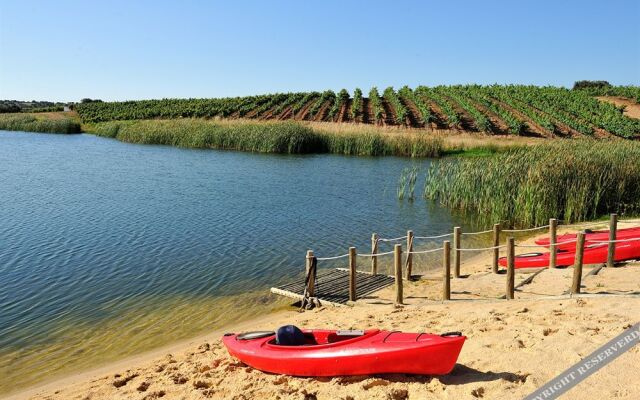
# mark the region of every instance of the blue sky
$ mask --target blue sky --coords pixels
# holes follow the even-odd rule
[[[257,1],[253,2],[161,1],[0,1],[0,99],[76,101],[83,97],[117,100],[171,97],[217,97],[288,91],[300,91],[379,86],[426,85],[465,83],[518,83],[569,86],[579,79],[603,79],[615,84],[640,84],[640,2],[636,1],[397,1]]]

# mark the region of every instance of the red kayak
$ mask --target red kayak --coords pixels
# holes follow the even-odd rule
[[[575,241],[577,234],[573,233],[571,234],[566,234],[557,236],[557,243],[560,243],[568,241],[574,241],[569,243],[564,243],[557,246],[557,250],[575,251],[576,244]],[[585,234],[585,245],[594,244],[593,241],[605,241],[609,240],[609,230],[603,231],[591,231]],[[618,229],[616,233],[616,240],[640,238],[640,227],[633,228]],[[541,237],[534,242],[537,244],[545,247],[549,247],[550,241],[550,237]]]
[[[267,372],[297,376],[324,376],[365,375],[387,373],[399,373],[433,375],[447,374],[453,369],[466,337],[457,332],[440,335],[378,330],[361,331],[309,330],[301,331],[304,336],[305,343],[301,345],[277,345],[275,332],[259,332],[239,335],[227,334],[222,338],[230,354],[251,367]]]
[[[528,253],[515,256],[514,268],[531,268],[548,267],[550,262],[550,253]],[[617,262],[636,259],[640,259],[640,240],[626,242],[620,242],[616,243],[614,260]],[[608,247],[606,242],[601,244],[594,244],[585,248],[583,258],[583,264],[594,264],[605,263],[607,259]],[[575,258],[575,252],[562,251],[557,253],[557,266],[570,266],[574,264]],[[499,258],[499,265],[507,267],[507,262],[506,257]]]

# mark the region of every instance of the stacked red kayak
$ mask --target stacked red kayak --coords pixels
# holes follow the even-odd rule
[[[557,236],[556,243],[562,243],[556,246],[558,250],[575,251],[577,234],[574,233],[570,234],[566,234]],[[585,234],[585,246],[589,246],[591,244],[599,244],[594,242],[609,241],[609,230],[603,231],[591,231]],[[618,229],[616,232],[616,240],[622,240],[640,238],[640,227],[636,227],[634,228]],[[540,246],[549,247],[550,243],[550,237],[541,237],[534,242]]]
[[[629,228],[627,229],[621,229],[616,232],[616,238],[614,258],[616,262],[638,259],[640,259],[640,228]],[[585,246],[583,260],[583,264],[597,264],[606,262],[608,254],[608,243],[602,243],[608,241],[609,235],[609,231],[594,231],[585,234]],[[558,250],[556,261],[556,266],[570,266],[574,264],[575,260],[575,240],[578,234],[565,234],[557,237],[557,243],[563,243],[557,246]],[[515,268],[531,268],[548,267],[550,263],[550,253],[528,253],[515,256]],[[545,247],[549,247],[550,241],[548,237],[536,239],[535,243]],[[507,265],[507,259],[504,257],[499,259],[499,263],[502,267]]]
[[[447,374],[453,369],[466,337],[457,332],[448,334],[439,335],[378,330],[361,331],[309,330],[303,331],[307,343],[296,346],[277,345],[275,333],[260,335],[245,335],[228,334],[223,337],[223,341],[230,354],[252,367],[267,372],[297,376],[323,376],[364,375],[386,373],[400,373],[434,375]]]

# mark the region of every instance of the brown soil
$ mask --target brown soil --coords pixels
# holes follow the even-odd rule
[[[356,121],[354,122],[365,123],[369,123],[371,122],[369,118],[369,102],[367,98],[363,98],[362,105],[359,116],[356,117]]]
[[[538,108],[517,99],[513,99],[518,102],[519,102],[551,120],[551,121],[556,127],[559,132],[554,132],[564,137],[579,137],[584,136],[583,134],[564,123],[555,118],[549,114],[543,111]]]
[[[598,96],[597,99],[601,101],[613,104],[617,106],[625,106],[624,115],[628,117],[633,118],[640,119],[640,105],[633,100],[628,98],[623,97],[607,96]]]
[[[275,108],[279,105],[276,105],[266,111],[262,114],[259,117],[260,120],[268,120],[273,118],[273,114],[275,110]]]
[[[397,125],[396,120],[395,110],[393,108],[384,98],[381,98],[381,102],[383,110],[383,120],[385,125]]]
[[[322,105],[318,111],[318,112],[314,117],[313,121],[324,121],[327,115],[329,109],[331,105],[331,101],[325,101]]]
[[[502,135],[506,135],[510,134],[508,125],[496,114],[481,104],[471,99],[468,99],[470,103],[474,106],[488,118],[492,125],[492,128],[495,133]]]
[[[509,105],[509,104],[503,102],[496,98],[492,97],[491,100],[492,101],[508,110],[510,112],[515,116],[526,122],[527,126],[526,132],[532,136],[549,137],[553,137],[553,133],[549,132],[530,118]]]
[[[438,129],[451,129],[448,124],[447,119],[445,115],[439,106],[433,102],[428,102],[430,109],[435,117],[435,127]]]
[[[474,131],[480,131],[475,125],[475,121],[472,116],[468,113],[461,107],[457,101],[450,97],[442,95],[447,100],[448,100],[452,107],[458,114],[461,122],[461,126],[463,130]]]
[[[447,130],[451,128],[448,126],[447,120],[442,111],[438,106],[438,105],[431,101],[427,98],[422,97],[422,100],[426,103],[429,108],[431,113],[434,118],[434,121],[430,123],[430,128],[433,129]]]
[[[258,113],[258,108],[256,107],[244,115],[243,118],[251,119],[256,117]]]
[[[309,111],[312,107],[318,100],[318,98],[314,98],[310,100],[298,111],[298,112],[294,117],[293,115],[293,119],[300,120],[305,120]]]
[[[373,112],[371,103],[369,99],[370,98],[363,98],[363,123],[369,123],[378,125],[380,124],[375,121],[375,116]]]
[[[573,119],[575,121],[581,121],[590,127],[593,131],[593,136],[599,138],[607,138],[616,137],[616,136],[601,128],[587,121],[583,120],[581,120],[576,116],[569,112],[565,112],[569,118]]]
[[[281,120],[290,119],[291,117],[293,107],[292,105],[287,107],[278,115],[274,117],[276,117],[276,119]]]
[[[422,121],[422,116],[421,114],[413,102],[408,99],[400,98],[400,101],[404,104],[408,111],[407,116],[410,126],[418,128],[424,127],[424,123]]]
[[[350,114],[349,111],[353,100],[349,99],[342,105],[337,117],[337,122],[348,122],[350,118]]]

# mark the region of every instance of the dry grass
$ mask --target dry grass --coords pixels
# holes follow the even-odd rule
[[[471,133],[467,131],[446,129],[425,129],[389,126],[378,126],[366,124],[340,123],[324,122],[302,122],[317,131],[340,135],[364,134],[363,135],[374,133],[386,136],[423,137],[426,136],[442,140],[446,151],[457,150],[466,150],[485,147],[504,148],[515,146],[522,146],[538,144],[548,142],[549,139],[531,137],[496,135],[489,135],[478,133]]]
[[[418,135],[385,135],[372,131],[334,133],[329,131],[321,131],[307,124],[287,121],[224,120],[193,118],[154,120],[112,121],[85,125],[85,131],[131,143],[160,144],[194,148],[209,148],[272,153],[328,153],[348,155],[375,156],[390,155],[412,157],[438,157],[443,153],[441,140],[432,136]]]

